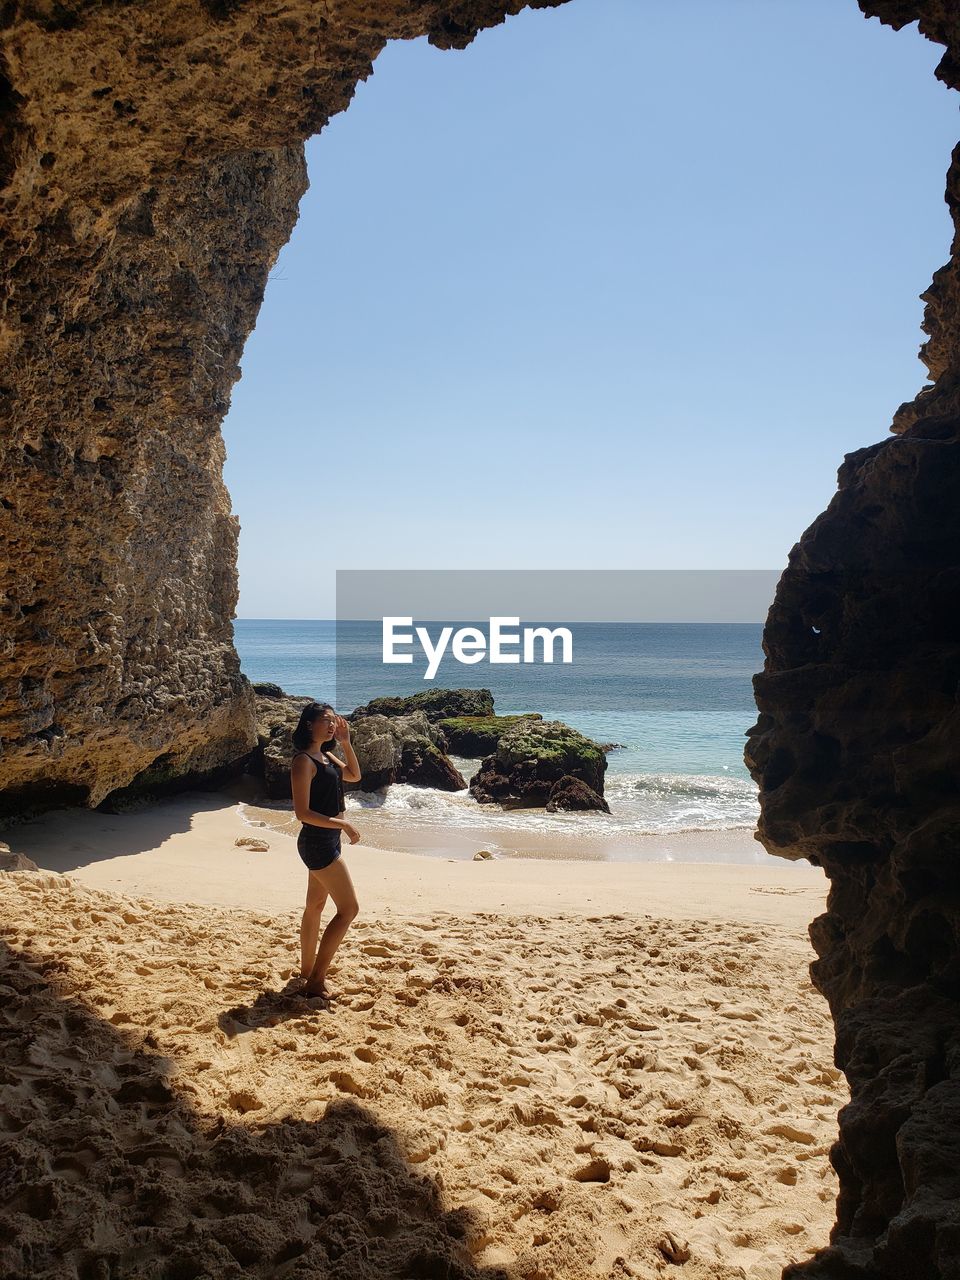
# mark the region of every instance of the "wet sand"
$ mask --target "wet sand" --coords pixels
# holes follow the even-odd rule
[[[485,849],[498,858],[534,858],[552,861],[623,862],[708,862],[762,865],[772,860],[748,829],[709,831],[698,830],[663,833],[634,832],[590,835],[577,828],[566,834],[562,829],[563,815],[554,816],[558,828],[550,831],[524,830],[498,825],[488,818],[483,825],[440,826],[378,813],[374,808],[348,812],[348,816],[361,833],[364,843],[376,848],[399,850],[430,856],[471,859],[478,850]],[[244,808],[249,820],[266,822],[273,829],[295,834],[300,825],[287,809],[250,804]]]

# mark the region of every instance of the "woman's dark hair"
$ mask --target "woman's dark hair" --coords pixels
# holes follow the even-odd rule
[[[299,722],[292,735],[293,745],[299,750],[303,750],[309,746],[312,740],[312,726],[314,721],[325,712],[335,710],[329,703],[310,702],[302,710]],[[322,743],[322,749],[327,747],[328,743]],[[330,738],[330,742],[335,740]]]

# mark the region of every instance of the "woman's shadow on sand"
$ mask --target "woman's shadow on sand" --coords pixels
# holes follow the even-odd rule
[[[152,1035],[122,1032],[57,990],[56,973],[66,965],[0,944],[4,1137],[16,1153],[1,1177],[0,1271],[15,1280],[39,1273],[76,1275],[81,1280],[139,1276],[167,1280],[230,1280],[244,1276],[335,1277],[347,1280],[508,1280],[506,1271],[476,1267],[471,1258],[483,1245],[469,1211],[446,1208],[436,1185],[407,1164],[395,1131],[353,1100],[332,1100],[315,1123],[292,1118],[258,1126],[198,1112],[175,1086],[174,1063],[153,1051]],[[255,1018],[276,992],[253,1004]]]
[[[334,1013],[338,1004],[335,994],[330,998],[307,996],[303,979],[293,978],[283,988],[262,990],[249,1004],[233,1006],[219,1015],[217,1021],[221,1030],[230,1038],[264,1027],[271,1027],[291,1018],[299,1018],[325,1012]]]

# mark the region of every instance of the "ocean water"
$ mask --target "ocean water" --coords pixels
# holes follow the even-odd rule
[[[441,829],[494,827],[541,833],[581,831],[592,838],[699,831],[753,829],[758,815],[757,790],[743,763],[744,733],[757,720],[750,677],[762,669],[761,624],[576,623],[567,625],[573,633],[574,661],[570,664],[464,665],[446,657],[433,681],[423,680],[424,661],[405,666],[383,666],[380,623],[321,620],[236,620],[235,640],[244,673],[253,681],[272,680],[289,693],[331,702],[343,715],[376,696],[447,687],[489,688],[498,715],[535,711],[567,723],[597,741],[623,744],[608,754],[604,790],[611,814],[552,814],[477,804],[466,791],[453,794],[403,785],[391,786],[385,795],[353,793],[352,806]],[[454,762],[468,781],[478,761],[455,758]],[[435,637],[443,623],[429,623],[430,634]]]

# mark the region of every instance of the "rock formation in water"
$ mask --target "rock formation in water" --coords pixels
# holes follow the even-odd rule
[[[603,797],[603,777],[608,763],[599,745],[562,722],[522,718],[498,738],[495,751],[482,760],[477,773],[470,780],[470,794],[480,803],[497,803],[512,807],[543,807],[552,802],[560,807],[610,811]]]
[[[107,5],[81,0],[14,0],[0,11],[0,231],[4,247],[0,396],[2,406],[0,739],[0,804],[8,814],[51,803],[97,804],[114,791],[217,775],[256,746],[254,699],[232,647],[237,528],[222,481],[221,422],[272,263],[291,230],[306,181],[301,143],[344,107],[387,40],[429,34],[434,44],[453,49],[524,5],[521,0],[211,0]],[[765,630],[766,667],[755,683],[760,715],[747,755],[761,789],[761,837],[772,853],[818,859],[833,881],[828,913],[814,924],[815,978],[837,1018],[837,1059],[852,1084],[834,1157],[842,1184],[832,1248],[794,1272],[812,1277],[945,1276],[958,1271],[960,1134],[957,878],[960,639],[955,618],[960,580],[957,461],[960,402],[960,242],[927,291],[925,359],[933,385],[895,414],[896,437],[848,457],[835,499],[793,550]],[[862,11],[898,28],[918,19],[923,33],[947,48],[937,73],[953,89],[960,85],[960,12],[951,0],[861,0]],[[960,208],[960,154],[954,154],[946,196],[955,218]]]
[[[784,1275],[811,1280],[960,1276],[960,349],[960,236],[928,292],[923,353],[933,385],[896,413],[893,437],[848,455],[838,474],[838,493],[791,552],[764,629],[765,670],[753,681],[760,716],[747,741],[746,760],[761,789],[760,839],[771,853],[821,864],[832,883],[827,911],[810,926],[817,956],[811,976],[828,1000],[836,1025],[836,1062],[850,1081],[851,1103],[840,1113],[840,1134],[831,1156],[841,1184],[830,1248]],[[953,4],[871,3],[861,7],[897,27],[920,17],[922,32],[948,46],[937,74],[953,88],[960,87],[960,10]],[[960,148],[948,174],[947,201],[960,231]]]
[[[579,811],[598,810],[609,813],[609,805],[594,789],[578,778],[564,774],[551,787],[545,807],[546,812]]]
[[[467,783],[447,756],[445,738],[436,724],[421,710],[413,710],[406,714],[390,715],[366,714],[356,720],[351,715],[351,736],[362,772],[361,789],[369,792],[397,783],[406,783],[454,792],[464,789]]]
[[[360,782],[343,784],[345,791],[372,792],[398,782],[450,791],[462,790],[468,785],[447,756],[444,734],[421,709],[409,713],[388,716],[366,713],[355,719],[351,714],[351,739],[361,771]],[[256,697],[258,744],[242,764],[251,779],[263,779],[263,793],[270,799],[289,799],[291,795],[290,766],[294,750],[292,736],[304,708],[312,699],[287,694],[276,684],[259,683],[254,686]],[[331,751],[343,759],[342,749],[338,746]]]

